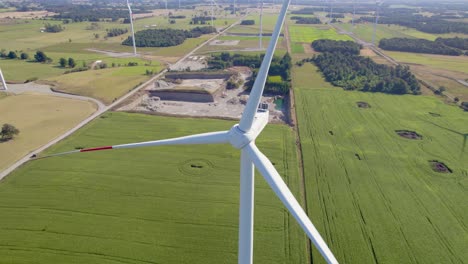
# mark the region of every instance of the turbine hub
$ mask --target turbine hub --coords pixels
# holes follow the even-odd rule
[[[253,131],[245,132],[240,129],[238,124],[235,124],[230,130],[228,136],[229,141],[232,146],[238,149],[242,149],[244,146],[248,145],[251,141],[255,140],[256,136],[254,132]]]

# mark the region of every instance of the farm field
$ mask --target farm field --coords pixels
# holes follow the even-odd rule
[[[98,99],[106,104],[110,104],[114,99],[118,98],[141,83],[146,81],[151,77],[144,74],[146,70],[153,70],[157,73],[161,68],[157,66],[133,66],[129,67],[110,68],[98,70],[91,70],[63,75],[47,79],[46,82],[54,85],[59,90],[64,92],[86,96]]]
[[[97,109],[93,103],[50,96],[30,94],[26,94],[5,96],[5,93],[0,93],[0,126],[6,123],[12,124],[20,130],[20,134],[13,140],[0,143],[0,170],[4,169],[16,161],[24,156],[29,152],[34,150],[60,135],[90,115]]]
[[[463,148],[463,134],[467,132],[468,116],[457,107],[447,105],[435,98],[422,96],[397,96],[374,93],[351,92],[336,88],[325,88],[310,81],[311,69],[295,67],[293,73],[300,139],[302,150],[309,213],[340,262],[351,263],[463,263],[468,257],[466,249],[466,239],[468,232],[464,224],[468,221],[468,207],[466,203],[466,191],[468,187],[468,147]],[[429,160],[435,160],[445,163],[453,173],[437,173],[430,168]],[[422,140],[413,140],[399,137],[394,130],[410,130],[422,135]],[[314,263],[324,263],[315,249],[312,254]],[[371,108],[358,108],[355,102],[367,102]]]
[[[449,34],[435,34],[427,33],[410,28],[396,25],[385,25],[381,24],[377,25],[376,38],[377,42],[384,38],[418,38],[430,40],[434,40],[439,37],[443,37],[446,38],[458,36],[463,37],[467,37],[463,34],[457,34],[453,33]],[[363,40],[368,42],[372,42],[373,30],[373,24],[355,24],[354,30],[352,24],[341,24],[338,26],[350,32],[352,32],[359,38]]]
[[[415,53],[401,52],[387,51],[383,52],[399,62],[410,64],[423,65],[435,68],[442,69],[464,73],[468,73],[468,67],[466,67],[468,60],[467,56],[448,56],[428,54]]]
[[[259,27],[260,23],[259,15],[258,13],[254,13],[254,14],[246,16],[243,20],[255,20],[255,24],[253,25],[240,25],[240,24],[233,27],[227,32],[232,33],[242,33],[259,34],[260,26]],[[264,13],[263,16],[263,22],[262,26],[264,34],[265,33],[272,33],[273,30],[275,25],[278,14]]]
[[[85,263],[237,263],[238,202],[239,196],[239,152],[231,147],[222,145],[177,146],[90,153],[31,161],[0,182],[0,206],[2,213],[0,220],[0,254],[3,259],[11,262],[32,261],[46,263],[62,262]],[[67,139],[51,148],[47,153],[59,152],[77,148],[166,138],[229,128],[234,123],[225,121],[201,119],[186,119],[111,112],[94,121]],[[305,236],[260,176],[256,180],[255,246],[254,263],[307,263]],[[287,126],[269,125],[258,141],[259,148],[266,153],[297,195],[299,184],[295,144],[291,129]],[[203,166],[195,169],[192,165]]]
[[[289,30],[290,38],[292,42],[308,43],[315,41],[313,40],[322,39],[345,40],[353,40],[349,36],[340,34],[337,33],[335,29],[326,27],[299,26],[294,25],[290,25]]]

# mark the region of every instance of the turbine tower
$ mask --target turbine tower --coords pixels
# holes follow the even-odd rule
[[[263,48],[262,38],[263,36],[263,7],[264,5],[263,0],[261,0],[260,7],[260,25],[259,42],[259,49],[262,50]]]
[[[330,19],[328,20],[330,25],[332,23],[333,15],[333,5],[332,0],[329,1],[330,7],[329,18]]]
[[[6,81],[2,72],[0,68],[0,77],[2,84],[3,88],[5,91],[8,90],[7,86]]]
[[[376,32],[378,23],[379,13],[379,3],[378,1],[374,2],[376,3],[375,20],[372,39],[372,43],[375,47],[376,41]],[[380,4],[383,3],[382,1]]]
[[[334,264],[338,262],[304,211],[287,186],[278,172],[270,161],[255,145],[255,141],[268,122],[268,109],[259,107],[268,73],[289,5],[291,0],[284,0],[282,7],[266,52],[239,124],[234,125],[230,130],[199,134],[184,137],[136,143],[75,150],[48,156],[47,157],[76,153],[107,150],[169,145],[177,145],[184,144],[188,145],[207,144],[230,144],[241,151],[240,166],[240,189],[238,261],[239,264],[252,264],[253,258],[253,238],[254,230],[253,226],[254,208],[254,168],[256,167],[265,180],[298,223],[327,262]]]
[[[352,21],[352,25],[354,29],[355,14],[356,8],[355,10],[356,0],[353,0],[353,10]]]
[[[133,21],[133,16],[131,8],[129,1],[130,0],[127,0],[127,5],[129,12],[131,26],[132,36],[133,46],[133,50],[134,56],[137,56],[136,46],[135,37]]]

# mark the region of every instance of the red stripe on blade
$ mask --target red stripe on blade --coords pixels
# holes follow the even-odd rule
[[[88,152],[92,151],[107,150],[112,149],[112,146],[107,146],[103,147],[91,148],[85,149],[81,149],[80,152]]]

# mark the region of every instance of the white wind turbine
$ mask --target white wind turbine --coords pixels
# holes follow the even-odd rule
[[[352,26],[354,30],[355,13],[356,9],[356,7],[355,9],[356,1],[357,0],[353,0],[353,9],[352,22]]]
[[[252,264],[253,257],[254,177],[254,167],[258,170],[275,193],[299,224],[327,262],[328,263],[338,263],[336,259],[308,217],[268,158],[256,147],[255,141],[268,122],[268,110],[259,108],[268,73],[277,43],[290,1],[284,0],[283,5],[265,55],[256,78],[248,101],[239,124],[234,125],[230,130],[201,134],[169,139],[119,145],[92,148],[77,150],[45,156],[48,157],[83,152],[116,149],[121,149],[168,145],[178,145],[185,144],[189,145],[204,144],[230,144],[241,151],[240,170],[240,203],[238,257],[238,264]]]
[[[379,15],[379,8],[383,1],[379,3],[379,2],[380,1],[376,0],[376,6],[375,17],[375,21],[373,30],[372,43],[375,47],[376,41],[376,32],[378,23]]]
[[[264,5],[263,0],[261,0],[260,7],[260,25],[259,42],[259,49],[262,50],[263,48],[262,38],[263,36],[263,9]]]
[[[133,50],[134,56],[137,56],[136,46],[135,37],[133,21],[133,16],[131,8],[129,1],[130,0],[127,0],[127,5],[129,12],[131,26],[132,36],[133,46]]]
[[[4,90],[8,90],[7,86],[6,81],[2,72],[0,68],[0,77],[3,87]]]

